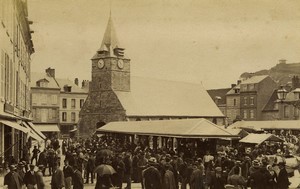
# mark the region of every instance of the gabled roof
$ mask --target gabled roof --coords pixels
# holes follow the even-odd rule
[[[228,93],[231,88],[224,88],[222,89],[213,89],[207,90],[208,93],[212,99],[213,100],[215,100],[216,97],[220,97],[221,98],[219,102],[219,104],[226,104],[226,97],[227,91]]]
[[[255,129],[276,130],[283,130],[281,129],[290,130],[288,129],[295,130],[300,130],[300,121],[298,120],[276,120],[272,121],[239,121],[234,123],[227,128],[250,128]]]
[[[239,141],[240,142],[245,143],[260,144],[264,142],[265,141],[284,142],[282,141],[284,140],[274,135],[269,133],[267,134],[257,134],[251,133]]]
[[[254,84],[259,83],[266,78],[270,76],[267,75],[262,75],[258,76],[253,76],[250,78],[246,80],[242,81],[241,85],[242,84]]]
[[[278,107],[276,107],[276,105],[278,102],[277,103],[278,98],[277,96],[277,92],[275,89],[272,94],[267,103],[263,109],[263,111],[278,111]]]
[[[235,90],[240,90],[240,84],[238,84],[238,85],[229,90],[226,95],[238,95],[241,93],[237,92],[239,93],[235,93]]]
[[[59,87],[57,83],[56,82],[53,77],[49,77],[49,75],[45,73],[43,73],[31,72],[31,81],[30,86],[33,87],[39,87],[36,84],[37,81],[46,80],[48,81],[48,84],[46,88],[57,89],[59,89]],[[44,88],[46,87],[42,87],[40,88]]]
[[[138,121],[116,122],[111,122],[96,130],[102,132],[123,133],[136,134],[141,135],[164,136],[182,137],[189,138],[196,138],[200,137],[211,138],[225,137],[234,138],[239,136],[233,135],[222,128],[205,119],[180,119],[176,120],[166,120],[144,121]]]
[[[86,88],[83,89],[75,84],[74,82],[68,79],[58,78],[56,78],[56,80],[59,86],[60,86],[61,92],[64,92],[64,86],[71,86],[71,93],[88,93],[88,89]]]
[[[138,77],[131,77],[131,81],[130,92],[116,91],[115,92],[120,102],[125,110],[127,116],[184,116],[190,117],[191,116],[200,117],[224,117],[224,116],[215,104],[201,84],[195,84],[183,82],[171,81]]]

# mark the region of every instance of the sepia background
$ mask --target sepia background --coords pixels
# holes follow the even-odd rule
[[[36,52],[32,57],[32,71],[42,72],[50,65],[56,69],[58,77],[68,77],[72,80],[76,77],[90,80],[91,64],[90,58],[100,46],[111,8],[112,16],[118,37],[132,63],[132,75],[184,81],[198,83],[202,83],[206,89],[224,87],[229,87],[231,83],[235,83],[240,74],[244,72],[251,72],[270,68],[276,65],[279,59],[286,59],[290,62],[300,62],[300,1],[269,1],[205,0],[119,0],[28,0],[29,18],[35,23],[30,27],[34,30],[33,39]]]

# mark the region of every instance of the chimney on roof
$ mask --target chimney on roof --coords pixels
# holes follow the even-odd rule
[[[300,84],[299,77],[297,76],[293,76],[292,81],[292,89],[300,88]]]
[[[47,72],[48,76],[55,78],[55,69],[54,69],[50,67],[46,69],[46,74]]]
[[[241,84],[241,80],[237,80],[237,85]]]
[[[284,59],[280,59],[279,62],[279,64],[286,64],[286,60]]]
[[[231,84],[231,88],[237,87],[236,86],[236,84]]]
[[[77,85],[78,87],[79,82],[78,78],[75,78],[74,82],[76,86]]]

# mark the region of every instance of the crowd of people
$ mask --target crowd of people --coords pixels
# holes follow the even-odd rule
[[[8,185],[8,189],[21,189],[23,185],[30,189],[43,189],[45,185],[43,181],[43,176],[51,176],[51,188],[56,189],[67,188],[82,189],[87,183],[95,183],[95,189],[108,189],[112,187],[130,189],[132,183],[140,183],[142,189],[183,189],[187,188],[196,189],[219,189],[232,188],[241,189],[249,187],[253,189],[288,189],[290,184],[288,172],[285,167],[285,156],[291,153],[291,149],[294,149],[298,141],[292,138],[290,134],[285,135],[279,134],[289,143],[293,140],[293,145],[283,145],[278,143],[257,145],[249,147],[239,144],[235,146],[225,145],[217,145],[215,150],[207,151],[202,154],[195,154],[187,156],[184,151],[178,151],[172,148],[163,148],[153,149],[142,143],[134,143],[113,137],[108,137],[104,136],[100,137],[95,136],[85,140],[63,140],[61,148],[57,140],[46,142],[46,148],[41,152],[35,147],[32,152],[32,156],[31,161],[22,161],[15,165],[15,163],[9,165],[10,172],[5,176],[4,185]],[[60,165],[61,159],[61,155],[60,148],[64,157],[64,166]],[[271,160],[267,155],[275,155],[275,158]],[[35,171],[35,167],[38,167],[38,171]],[[288,137],[291,141],[287,141]]]

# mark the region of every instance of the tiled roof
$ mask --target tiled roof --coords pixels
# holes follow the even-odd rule
[[[226,95],[228,91],[229,93],[230,88],[224,88],[222,89],[215,89],[207,90],[208,93],[212,99],[213,100],[215,100],[215,97],[221,97],[220,102],[219,100],[219,104],[226,104]]]
[[[232,134],[221,127],[216,125],[209,121],[205,119],[179,119],[177,120],[166,120],[144,121],[137,121],[115,122],[111,122],[104,126],[97,129],[97,131],[106,132],[126,133],[143,135],[162,136],[167,136],[188,137],[194,138],[201,137],[214,138],[223,137],[227,137],[234,138],[238,136]]]
[[[259,76],[253,76],[250,78],[246,80],[242,81],[241,85],[242,84],[253,84],[258,83],[265,79],[266,78],[270,76],[266,75],[261,75]]]
[[[75,84],[74,82],[68,79],[56,78],[55,78],[60,87],[62,93],[63,91],[64,93],[64,87],[65,85],[70,86],[71,86],[71,92],[76,93],[88,93],[87,89],[85,89],[87,88],[83,89]]]
[[[263,111],[278,111],[278,108],[276,108],[276,103],[279,103],[277,102],[278,98],[277,96],[277,92],[275,89],[272,94],[267,103],[263,109]]]
[[[122,105],[126,111],[126,116],[185,116],[208,117],[224,117],[224,116],[219,109],[215,104],[201,84],[195,84],[182,82],[170,81],[155,79],[146,78],[140,77],[131,77],[131,91],[127,92],[115,91]]]
[[[32,72],[31,75],[31,87],[38,87],[36,83],[37,81],[42,80],[44,79],[48,81],[48,84],[46,88],[52,88],[59,89],[59,87],[57,83],[56,82],[53,77],[49,77],[48,74],[44,73],[42,73]]]

